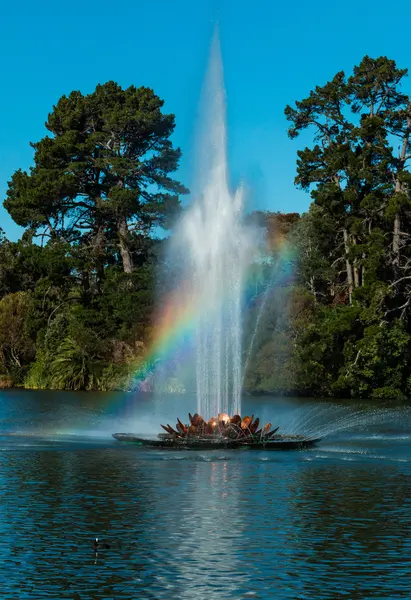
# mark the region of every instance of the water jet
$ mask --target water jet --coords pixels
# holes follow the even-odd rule
[[[174,288],[174,321],[179,323],[179,313],[188,312],[180,307],[188,304],[193,323],[192,340],[196,379],[197,414],[189,417],[189,423],[185,425],[178,418],[175,430],[170,425],[162,426],[166,433],[154,439],[143,438],[133,434],[119,433],[113,434],[116,440],[164,448],[251,448],[284,449],[312,446],[317,439],[296,435],[282,436],[277,429],[271,430],[271,422],[259,429],[259,418],[241,416],[241,395],[243,382],[242,323],[243,292],[247,269],[258,254],[259,231],[245,223],[243,212],[243,191],[241,186],[234,192],[230,191],[228,171],[224,84],[219,38],[215,33],[204,93],[204,114],[201,121],[203,130],[200,140],[199,191],[196,199],[180,219],[169,245],[167,258],[178,272]],[[167,314],[168,328],[173,317]]]

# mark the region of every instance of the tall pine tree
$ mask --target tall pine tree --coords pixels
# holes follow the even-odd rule
[[[51,237],[60,236],[72,242],[76,238],[85,244],[95,263],[95,268],[101,272],[108,247],[119,254],[124,271],[129,274],[133,269],[134,258],[144,240],[156,226],[167,227],[179,206],[178,194],[187,193],[185,187],[169,175],[177,169],[181,153],[178,148],[174,148],[170,139],[175,127],[174,115],[162,113],[163,101],[149,88],[131,86],[124,90],[113,81],[97,86],[94,92],[85,96],[77,91],[62,97],[49,115],[46,126],[51,134],[31,146],[35,149],[34,165],[28,173],[20,170],[14,173],[9,184],[5,206],[16,223],[29,228],[37,234]]]

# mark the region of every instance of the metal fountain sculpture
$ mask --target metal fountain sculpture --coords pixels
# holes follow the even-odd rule
[[[235,415],[231,417],[226,413],[220,413],[217,417],[213,417],[207,421],[197,414],[191,415],[189,412],[189,424],[184,424],[178,417],[175,429],[169,425],[160,425],[167,433],[158,435],[157,439],[142,438],[133,434],[118,433],[112,436],[119,441],[132,442],[145,446],[176,449],[217,449],[221,448],[232,449],[240,448],[255,449],[271,449],[278,450],[307,448],[314,445],[318,440],[296,435],[288,435],[284,436],[278,433],[279,427],[272,429],[272,424],[268,423],[259,429],[260,419],[248,416]]]

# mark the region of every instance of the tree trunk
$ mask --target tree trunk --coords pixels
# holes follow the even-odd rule
[[[360,287],[360,279],[359,268],[357,264],[357,262],[355,259],[353,268],[354,272],[354,287],[356,288]]]
[[[119,246],[123,264],[123,269],[125,273],[131,273],[133,269],[133,261],[131,253],[129,248],[128,241],[128,231],[127,222],[125,217],[121,217],[118,223]]]
[[[311,275],[309,284],[310,290],[313,296],[315,301],[317,301],[317,297],[315,287],[315,278],[312,276]]]
[[[394,256],[393,261],[394,270],[398,271],[399,266],[400,262],[400,229],[401,225],[399,212],[395,215],[394,222],[393,239],[393,243],[392,247]]]
[[[104,225],[99,224],[93,237],[91,243],[91,254],[93,261],[93,269],[89,276],[90,289],[99,296],[101,293],[101,284],[104,278],[104,268],[105,256],[106,238]]]
[[[360,268],[358,265],[358,261],[356,257],[353,262],[354,283],[354,287],[357,288],[360,286]],[[357,245],[357,239],[354,235],[354,244]]]
[[[394,218],[393,233],[392,252],[393,250],[393,260],[392,264],[394,269],[395,277],[398,277],[398,274],[400,262],[400,232],[401,224],[400,219],[400,215],[397,211]],[[396,181],[395,190],[396,193],[400,193],[403,191],[401,183],[397,177]]]
[[[87,294],[90,292],[90,275],[88,271],[87,270],[83,270],[81,278],[82,286],[84,293]]]
[[[399,158],[397,171],[395,181],[395,193],[407,193],[407,188],[404,189],[404,185],[399,178],[399,173],[404,170],[407,157],[407,151],[409,144],[411,129],[411,101],[407,108],[408,113],[407,122],[407,127],[404,136],[401,150]],[[400,266],[400,237],[401,225],[400,214],[398,213],[394,217],[393,240],[392,248],[394,257],[393,262],[394,271],[397,277]]]
[[[352,302],[353,280],[353,269],[348,257],[349,251],[349,238],[348,233],[346,229],[343,230],[344,241],[346,260],[347,279],[349,298],[350,305]]]

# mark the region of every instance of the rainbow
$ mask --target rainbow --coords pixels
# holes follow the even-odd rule
[[[188,284],[182,284],[179,288],[169,295],[162,308],[155,317],[156,326],[151,344],[142,357],[141,362],[133,375],[131,388],[144,390],[144,384],[156,367],[158,361],[171,361],[178,348],[181,361],[189,367],[192,353],[194,335],[198,321],[209,308],[204,305],[204,300],[194,296]],[[118,392],[110,392],[106,394],[97,394],[98,405],[94,405],[94,396],[90,397],[92,410],[93,422],[98,417],[99,425],[76,422],[75,426],[60,429],[52,433],[71,435],[87,432],[91,429],[101,434],[101,418],[105,417],[109,418],[110,425],[106,425],[108,430],[112,426],[113,418],[119,418],[119,429],[124,428],[124,421],[129,420],[131,415],[135,414],[136,395]],[[296,250],[287,243],[285,239],[276,239],[274,251],[275,261],[270,264],[269,260],[262,264],[272,269],[270,282],[267,291],[270,295],[277,288],[292,284],[297,255]],[[249,270],[244,289],[248,302],[257,301],[263,302],[261,291],[255,296],[255,271]],[[86,421],[87,411],[81,421]],[[143,401],[144,396],[139,396],[139,401]]]
[[[133,377],[133,388],[138,387],[144,390],[144,385],[158,362],[167,360],[179,346],[183,348],[182,354],[188,354],[192,347],[192,341],[198,321],[204,313],[205,309],[204,299],[194,296],[189,284],[183,283],[180,287],[173,291],[164,303],[164,307],[157,315],[155,320],[156,324],[152,342]],[[297,255],[296,249],[289,244],[284,236],[276,236],[275,242],[270,244],[271,248],[275,253],[275,263],[271,264],[272,274],[269,286],[270,290],[290,284],[293,278],[295,264]],[[245,289],[251,289],[253,276],[250,269],[248,279],[245,283]],[[267,260],[266,265],[271,265]]]
[[[157,362],[161,360],[166,360],[182,342],[190,338],[195,329],[198,316],[202,313],[201,298],[195,298],[187,284],[183,284],[171,293],[164,303],[164,308],[158,312],[155,319],[156,325],[153,337],[153,341],[142,361],[141,365],[137,370],[133,378],[135,383],[139,382],[143,383],[153,370]]]

